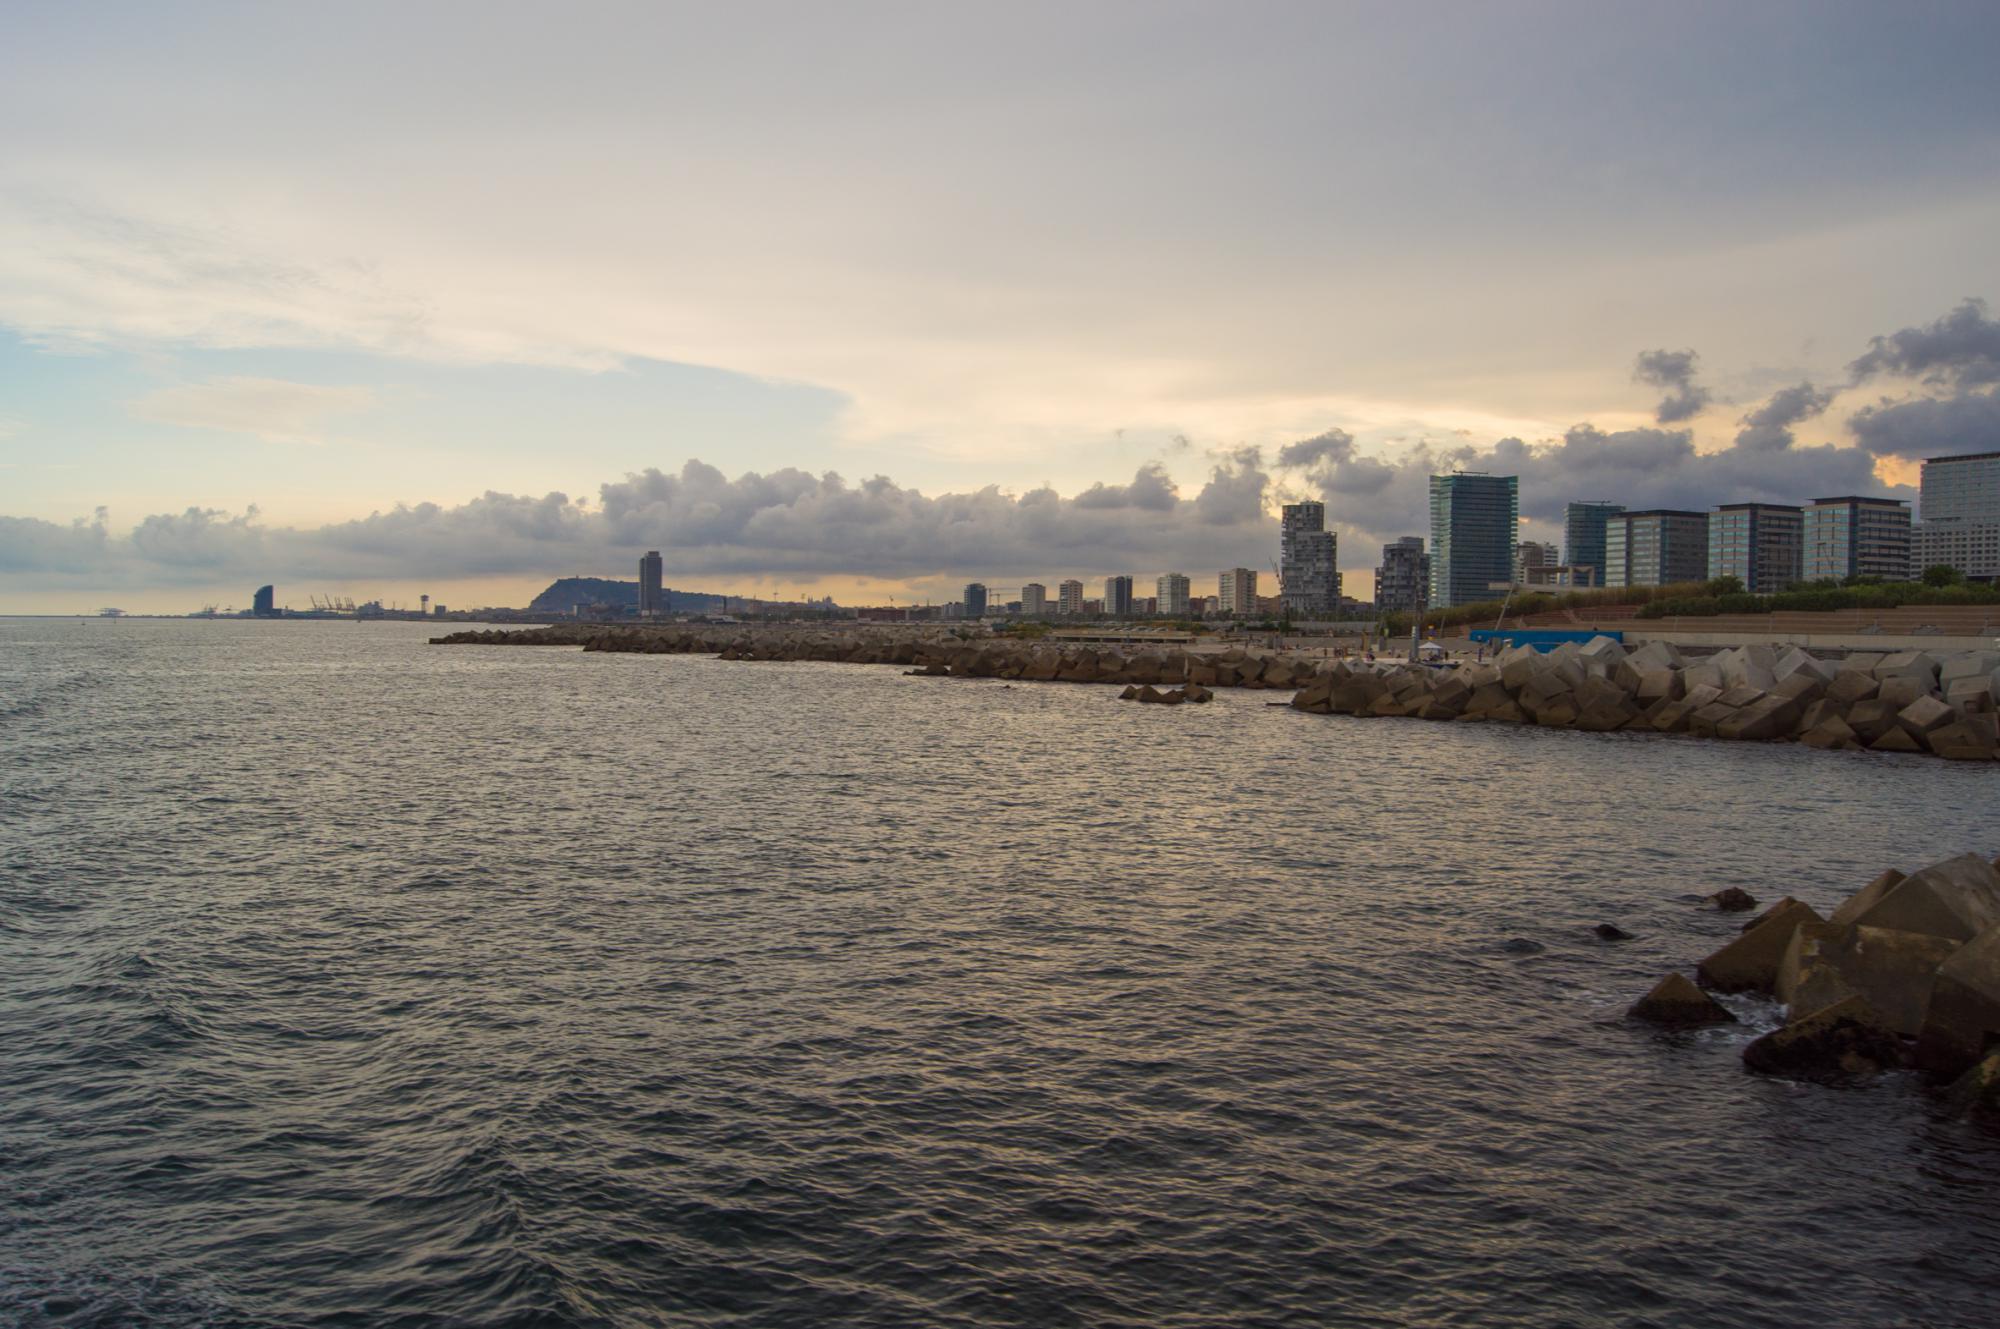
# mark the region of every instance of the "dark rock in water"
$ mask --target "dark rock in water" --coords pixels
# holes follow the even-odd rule
[[[1127,685],[1120,694],[1120,700],[1137,700],[1140,695],[1140,691],[1137,685]]]
[[[1903,1040],[1857,995],[1816,1011],[1752,1042],[1744,1049],[1743,1060],[1750,1069],[1790,1078],[1823,1079],[1872,1074],[1909,1065],[1909,1052]]]
[[[1546,948],[1541,944],[1525,938],[1513,938],[1502,944],[1501,949],[1507,953],[1516,954],[1539,954],[1544,952]]]
[[[1600,923],[1593,928],[1593,932],[1598,938],[1608,941],[1619,941],[1631,939],[1633,935],[1614,925],[1606,923]]]
[[[1736,1017],[1681,973],[1671,973],[1628,1009],[1627,1016],[1673,1027],[1685,1027],[1735,1022]]]
[[[1755,909],[1757,905],[1755,898],[1740,888],[1732,887],[1705,897],[1705,901],[1714,904],[1721,912],[1739,912]]]
[[[1975,1112],[2000,1113],[2000,1053],[1994,1053],[1972,1067],[1951,1084],[1946,1091],[1946,1101],[1952,1110],[1961,1114]]]

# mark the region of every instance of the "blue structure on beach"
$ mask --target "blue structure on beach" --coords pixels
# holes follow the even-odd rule
[[[1508,647],[1525,645],[1546,654],[1565,642],[1584,643],[1601,636],[1622,644],[1622,631],[1536,629],[1480,629],[1467,634],[1473,642]]]

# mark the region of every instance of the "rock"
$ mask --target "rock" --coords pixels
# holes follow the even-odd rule
[[[1717,725],[1717,736],[1726,739],[1748,741],[1766,741],[1789,737],[1800,717],[1802,707],[1797,701],[1777,694],[1772,694],[1745,705],[1732,716]]]
[[[1731,887],[1704,897],[1704,902],[1714,904],[1719,911],[1726,912],[1748,911],[1756,908],[1758,902],[1749,893],[1738,887]]]
[[[1804,923],[1824,921],[1811,907],[1789,897],[1775,905],[1761,921],[1702,961],[1697,974],[1704,985],[1725,992],[1751,991],[1774,992],[1779,968],[1794,931]]]
[[[1880,752],[1919,753],[1925,751],[1924,746],[1907,731],[1898,727],[1890,729],[1868,745],[1870,750]]]
[[[1958,717],[1952,707],[1937,698],[1926,695],[1917,698],[1902,709],[1897,716],[1897,724],[1912,736],[1928,745],[1927,735],[1951,723]]]
[[[1882,889],[1870,900],[1851,912],[1843,905],[1840,921],[1946,937],[1963,943],[2000,923],[2000,872],[1978,855],[1968,853],[1930,866]]]
[[[1827,717],[1814,724],[1800,735],[1800,742],[1811,747],[1824,750],[1859,750],[1862,746],[1854,730],[1840,717]]]
[[[1135,700],[1139,698],[1140,694],[1140,689],[1134,685],[1127,685],[1120,694],[1120,700]]]
[[[1945,1090],[1945,1100],[1950,1110],[1961,1115],[1972,1112],[2000,1112],[2000,1052],[1988,1056],[1967,1070]]]
[[[1829,684],[1825,695],[1828,699],[1846,706],[1862,701],[1875,698],[1879,689],[1879,683],[1868,673],[1842,668]]]
[[[1900,675],[1881,679],[1877,699],[1900,710],[1918,700],[1932,696],[1931,688],[1918,678],[1910,675]]]
[[[1803,925],[1795,931],[1777,975],[1776,995],[1795,1010],[1817,1010],[1854,995],[1862,998],[1895,1033],[1913,1037],[1922,1029],[1937,969],[1961,944],[1954,940],[1925,934],[1831,922]]]
[[[1214,695],[1211,690],[1197,683],[1189,682],[1183,690],[1187,701],[1194,703],[1206,703],[1211,701]]]
[[[1926,738],[1931,750],[1940,757],[1952,760],[1989,761],[2000,757],[2000,729],[1996,728],[1994,714],[1974,713],[1930,733]]]
[[[1501,944],[1501,950],[1511,954],[1527,955],[1542,954],[1546,948],[1541,944],[1526,938],[1513,938]]]
[[[1606,923],[1600,923],[1593,928],[1593,932],[1599,939],[1607,941],[1619,941],[1631,939],[1633,935],[1614,925]]]
[[[1753,1041],[1743,1051],[1743,1061],[1752,1070],[1793,1078],[1830,1078],[1874,1073],[1907,1065],[1908,1053],[1902,1041],[1861,998],[1855,995],[1813,1012]]]
[[[1165,695],[1151,685],[1140,686],[1136,691],[1134,699],[1142,703],[1162,703],[1165,699]]]
[[[1849,709],[1846,721],[1863,744],[1872,744],[1897,727],[1896,718],[1898,708],[1877,698],[1854,703]]]
[[[1905,874],[1893,868],[1885,870],[1831,913],[1827,921],[1839,924],[1850,924],[1856,922],[1862,913],[1873,907],[1888,890],[1905,879]]]
[[[1737,1018],[1682,974],[1670,973],[1628,1009],[1627,1016],[1675,1028],[1734,1022]]]
[[[1925,1069],[1952,1074],[2000,1049],[2000,926],[1990,927],[1962,946],[1938,967],[1917,1045],[1917,1063]]]

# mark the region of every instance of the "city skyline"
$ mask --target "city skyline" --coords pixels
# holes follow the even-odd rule
[[[187,607],[272,578],[322,593],[516,603],[551,575],[613,573],[658,547],[675,577],[765,596],[948,598],[967,576],[1028,577],[1054,556],[1092,581],[1121,568],[1267,566],[1280,507],[1321,500],[1351,594],[1366,595],[1379,545],[1421,531],[1424,476],[1451,467],[1521,475],[1523,537],[1554,542],[1562,502],[1613,498],[1640,509],[1870,493],[1910,499],[1917,458],[2000,447],[1994,318],[1975,298],[2000,296],[1998,106],[1982,59],[2000,30],[1990,6],[1938,5],[1920,22],[1870,5],[1777,3],[1727,14],[1728,41],[1683,15],[1555,3],[1517,14],[1468,5],[1443,24],[1393,12],[1271,3],[1227,11],[1110,3],[1090,10],[1020,5],[1003,25],[969,12],[716,14],[689,35],[664,11],[582,5],[559,26],[501,7],[471,47],[443,16],[111,6],[129,43],[95,41],[108,16],[47,10],[0,53],[0,239],[0,611]],[[367,34],[394,28],[399,58],[384,63]]]

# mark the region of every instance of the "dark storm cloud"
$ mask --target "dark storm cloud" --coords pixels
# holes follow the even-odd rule
[[[1986,301],[1970,297],[1948,313],[1927,325],[1902,329],[1890,335],[1871,339],[1871,349],[1848,366],[1854,383],[1885,374],[1921,379],[1928,384],[1966,389],[2000,382],[2000,321],[1986,317]]]
[[[1742,418],[1744,427],[1736,436],[1736,447],[1754,451],[1781,451],[1792,446],[1795,438],[1790,426],[1822,414],[1831,404],[1835,395],[1832,391],[1817,388],[1807,381],[1779,390],[1763,405]]]
[[[1918,398],[1883,402],[1860,409],[1849,419],[1849,427],[1862,449],[1870,453],[1914,459],[1975,452],[2000,451],[2000,395],[1990,392],[1943,398]]]
[[[1635,361],[1634,378],[1661,389],[1666,393],[1656,408],[1656,421],[1662,424],[1678,423],[1698,415],[1711,399],[1711,392],[1693,382],[1699,355],[1691,349],[1672,351],[1661,349],[1640,352]]]

